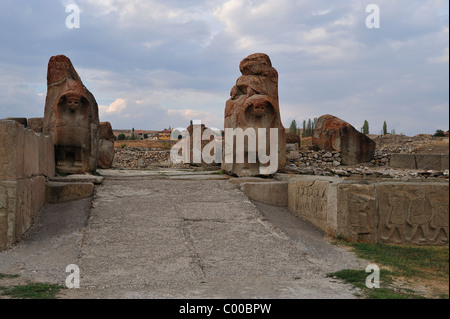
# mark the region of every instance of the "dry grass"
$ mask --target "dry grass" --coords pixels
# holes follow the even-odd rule
[[[171,148],[177,141],[173,141],[151,140],[124,140],[122,141],[115,141],[114,143],[114,147],[116,148],[120,148],[124,147],[124,145],[129,147],[146,148],[156,148],[161,149],[170,150]]]
[[[305,149],[309,148],[312,144],[312,137],[302,137],[301,140],[301,149]]]
[[[432,140],[429,144],[423,145],[418,145],[416,148],[416,152],[422,154],[427,154],[431,153],[436,154],[448,154],[449,152],[449,144],[448,139],[445,140],[441,138],[437,138]]]

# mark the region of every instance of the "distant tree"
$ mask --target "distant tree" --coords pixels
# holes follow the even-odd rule
[[[307,137],[310,137],[312,134],[312,124],[311,119],[308,119],[306,130],[307,133],[306,134]]]
[[[306,137],[306,120],[304,120],[303,123],[303,128],[302,137]]]
[[[293,120],[292,121],[289,129],[290,133],[295,134],[297,134],[297,125],[295,119]]]
[[[367,120],[365,120],[363,125],[362,132],[364,134],[369,134],[369,125]]]
[[[437,137],[441,137],[445,136],[444,131],[443,131],[439,129],[437,130],[436,131],[433,136]]]
[[[318,118],[314,118],[313,120],[313,124],[312,129],[316,129],[315,128],[317,124]],[[311,134],[312,136],[312,131]]]
[[[125,134],[122,133],[118,135],[117,140],[121,141],[126,139],[126,138]]]
[[[132,128],[131,138],[129,139],[134,140],[136,139],[135,133],[135,130],[136,129]]]
[[[386,121],[384,121],[383,126],[383,135],[387,135],[388,133],[387,129],[387,125]]]
[[[148,134],[144,133],[146,134],[143,135],[144,139],[148,139]]]

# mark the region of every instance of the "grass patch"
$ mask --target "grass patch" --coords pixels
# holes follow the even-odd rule
[[[210,174],[217,175],[222,175],[225,173],[221,170],[217,170],[219,171],[215,171]]]
[[[64,287],[60,285],[41,283],[30,283],[30,284],[8,287],[0,287],[0,291],[3,295],[8,296],[15,299],[55,299],[57,294],[61,291]]]
[[[352,251],[359,257],[367,260],[378,265],[381,270],[380,277],[381,287],[377,289],[368,289],[365,285],[365,280],[369,274],[362,270],[344,270],[328,275],[331,277],[336,277],[352,284],[361,289],[367,298],[387,299],[396,298],[422,298],[426,296],[413,290],[415,286],[421,286],[426,287],[429,293],[426,297],[434,298],[449,298],[449,247],[421,246],[396,245],[388,244],[358,243],[351,243],[341,239],[334,244],[351,247]],[[402,282],[401,287],[398,282]]]
[[[14,275],[8,274],[6,274],[0,273],[0,280],[4,279],[8,279],[17,278],[20,276],[15,274]]]
[[[416,294],[410,289],[395,287],[393,283],[393,276],[390,271],[383,269],[380,270],[380,288],[367,288],[365,283],[366,279],[369,274],[364,271],[366,270],[350,270],[346,269],[333,273],[327,275],[327,277],[337,278],[353,285],[361,290],[365,298],[372,299],[420,299],[425,297]],[[360,294],[359,297],[363,297]]]

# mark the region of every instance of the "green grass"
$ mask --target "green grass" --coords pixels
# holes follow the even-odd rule
[[[222,175],[225,173],[221,170],[217,170],[219,171],[215,171],[210,174],[213,174]]]
[[[0,291],[2,295],[8,296],[15,299],[55,299],[57,294],[61,291],[64,287],[60,285],[49,284],[43,283],[30,283],[30,284],[14,286],[10,287],[0,287]]]
[[[28,283],[28,284],[12,286],[5,287],[0,285],[0,295],[8,296],[14,299],[55,299],[57,294],[63,289],[66,288],[60,285],[41,283]],[[0,273],[0,280],[16,278],[21,277],[16,274],[4,274]]]
[[[424,298],[410,289],[398,287],[395,283],[396,279],[401,279],[409,285],[420,282],[432,289],[433,298],[449,298],[448,288],[449,276],[449,247],[415,246],[365,243],[352,243],[339,239],[335,244],[351,247],[354,253],[359,257],[367,260],[378,265],[381,269],[380,278],[380,288],[369,289],[365,285],[365,280],[369,274],[362,270],[343,270],[335,273],[329,274],[329,277],[333,277],[341,279],[352,284],[361,289],[366,298],[386,299],[409,298]]]
[[[393,274],[399,276],[427,276],[431,275],[445,278],[449,276],[449,247],[411,246],[365,243],[344,243],[348,246],[351,246],[358,257],[392,268]]]
[[[383,269],[380,270],[380,288],[367,288],[366,284],[366,279],[369,274],[364,271],[366,270],[351,270],[347,269],[326,275],[328,277],[337,278],[353,285],[362,291],[363,295],[358,297],[363,297],[370,299],[419,299],[424,297],[416,294],[411,290],[403,288],[393,287],[393,276],[390,271]]]
[[[4,274],[0,273],[0,280],[4,279],[17,278],[20,276],[18,275]]]

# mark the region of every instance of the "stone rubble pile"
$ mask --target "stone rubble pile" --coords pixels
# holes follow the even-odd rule
[[[415,152],[415,147],[414,145],[406,144],[405,145],[397,146],[386,146],[379,149],[375,152],[380,152],[390,154],[394,153],[405,154],[411,154]]]
[[[128,146],[121,148],[115,148],[115,154],[113,163],[112,168],[136,169],[140,169],[149,167],[154,166],[164,166],[168,167],[170,164],[170,150],[152,149],[129,147]]]
[[[389,166],[390,164],[390,154],[393,153],[385,150],[376,150],[374,155],[374,159],[371,161],[369,162],[374,166]]]
[[[449,179],[449,171],[395,169],[389,167],[391,154],[383,150],[376,150],[374,158],[372,161],[358,165],[348,166],[342,165],[341,154],[336,151],[329,151],[322,150],[318,151],[310,150],[299,150],[298,144],[286,144],[287,160],[286,173],[293,174],[315,175],[322,176],[359,177],[363,178],[368,177],[394,178],[405,179],[415,179],[436,178]]]
[[[322,151],[304,150],[299,151],[297,150],[291,150],[287,152],[287,163],[296,165],[298,167],[318,167],[322,168],[331,167],[337,167],[341,165],[342,159],[339,152],[335,151],[330,151],[320,150]]]
[[[361,178],[389,178],[405,180],[412,179],[425,179],[430,178],[449,179],[449,171],[447,170],[443,172],[439,171],[427,170],[413,171],[415,170],[394,169],[387,167],[369,167],[365,166],[355,167],[346,166],[329,168],[313,167],[298,167],[294,164],[288,164],[286,167],[286,173],[291,174],[326,176]]]

